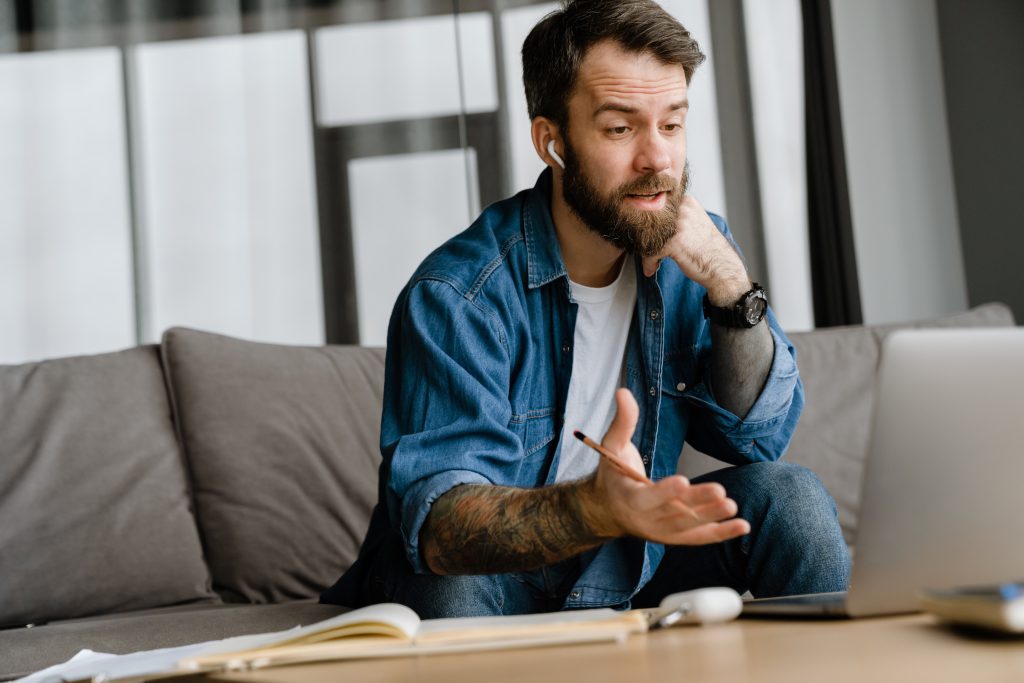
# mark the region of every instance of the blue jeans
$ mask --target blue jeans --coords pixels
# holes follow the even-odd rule
[[[751,522],[751,533],[738,539],[706,546],[670,546],[652,579],[626,604],[614,607],[651,607],[670,593],[712,586],[728,586],[741,593],[748,590],[756,597],[762,597],[846,590],[851,560],[838,523],[834,503],[817,477],[808,469],[788,463],[774,462],[727,468],[696,478],[694,482],[718,481],[739,505],[739,516]],[[409,575],[397,582],[386,599],[412,607],[423,618],[533,613],[560,610],[580,571],[575,558],[534,572],[467,576]]]

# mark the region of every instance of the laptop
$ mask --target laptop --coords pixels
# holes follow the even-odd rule
[[[847,592],[749,600],[743,604],[743,615],[859,617],[919,611],[919,591],[1006,582],[1024,577],[1024,516],[1018,506],[1024,491],[1024,328],[900,330],[883,340],[869,449],[863,470],[862,499],[850,584]]]

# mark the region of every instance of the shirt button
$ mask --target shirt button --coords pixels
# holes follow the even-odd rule
[[[561,350],[562,350],[563,353],[568,353],[570,350],[570,346],[568,345],[563,345]]]
[[[651,319],[653,320],[657,320],[660,314],[658,309],[652,309],[649,314]]]
[[[678,382],[676,386],[677,391],[683,392],[686,388],[686,384],[682,382]]]
[[[646,454],[645,453],[642,457],[642,461],[644,465],[648,465],[650,461],[650,456]]]
[[[655,386],[651,386],[649,389],[649,395],[653,397],[657,395],[657,390]]]
[[[577,600],[579,599],[581,595],[580,591],[576,590],[574,590],[569,595],[570,599]]]

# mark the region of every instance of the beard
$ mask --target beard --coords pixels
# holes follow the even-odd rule
[[[640,256],[653,256],[661,252],[676,233],[676,220],[679,215],[679,208],[690,182],[690,165],[687,161],[682,175],[678,180],[663,174],[646,175],[616,187],[608,196],[603,196],[580,165],[580,160],[566,137],[565,142],[565,170],[562,176],[562,195],[570,210],[581,219],[586,226],[617,247]],[[654,211],[645,211],[631,208],[625,204],[629,195],[652,195],[663,191],[668,194],[664,207]]]
[[[562,184],[563,195],[569,207],[582,221],[591,230],[618,247],[630,253],[646,257],[660,253],[675,233],[679,207],[689,185],[689,162],[685,164],[682,175],[678,180],[663,174],[650,174],[621,185],[606,196],[602,195],[581,166],[577,155],[566,137],[564,141],[564,170]],[[624,204],[628,195],[649,195],[667,191],[667,200],[664,207],[655,211],[638,210]]]

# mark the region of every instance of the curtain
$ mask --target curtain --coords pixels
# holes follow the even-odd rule
[[[862,324],[862,316],[841,123],[830,5],[830,0],[802,0],[806,117],[809,237],[815,324],[819,327]]]

